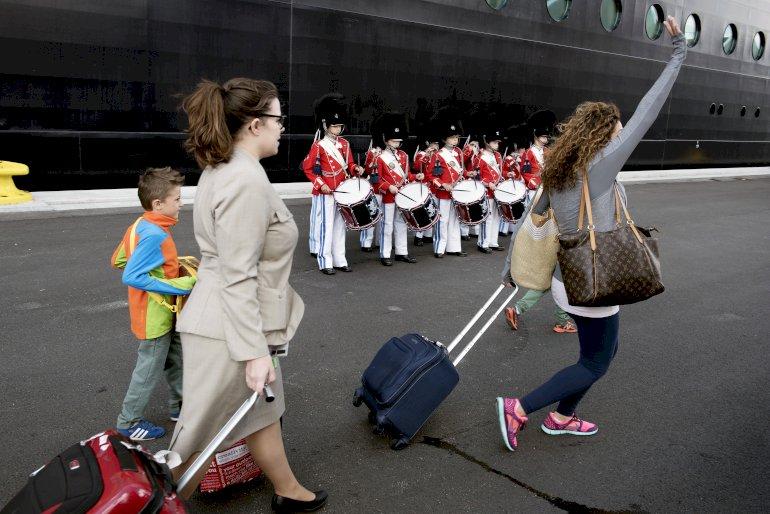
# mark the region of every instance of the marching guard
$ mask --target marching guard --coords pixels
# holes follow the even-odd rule
[[[552,111],[546,110],[542,110],[534,113],[530,116],[527,122],[532,143],[530,147],[525,151],[521,157],[521,172],[526,186],[528,190],[528,195],[530,202],[541,183],[541,179],[540,174],[543,167],[546,149],[550,136],[555,132],[556,116]]]
[[[400,147],[407,134],[403,114],[392,112],[383,114],[375,125],[378,129],[377,134],[373,134],[375,141],[380,140],[385,148],[377,154],[376,161],[376,172],[379,176],[379,189],[382,200],[383,215],[380,221],[380,261],[385,266],[393,266],[391,254],[395,242],[395,260],[410,263],[417,263],[416,259],[408,255],[407,238],[407,226],[400,213],[396,210],[395,198],[401,188],[409,181],[416,177],[409,171],[408,156]]]
[[[383,139],[382,141],[380,124],[382,120],[382,115],[375,117],[371,125],[371,136],[370,147],[366,154],[364,169],[364,173],[367,177],[372,187],[379,206],[381,210],[383,209],[382,196],[379,189],[380,177],[378,169],[378,158],[385,146]],[[361,231],[359,238],[360,245],[363,252],[370,253],[373,251],[372,246],[375,240],[379,241],[380,223]]]
[[[424,150],[420,149],[419,144],[416,150],[413,159],[412,168],[412,172],[416,180],[425,184],[430,188],[431,176],[429,167],[432,156],[439,148],[439,139],[433,134],[431,130],[425,130],[420,139],[425,146]],[[423,246],[425,240],[432,243],[433,227],[431,227],[426,230],[414,233],[414,245],[419,247]]]
[[[316,138],[302,164],[303,171],[312,183],[312,195],[309,244],[311,253],[317,258],[319,270],[326,275],[335,275],[335,269],[345,272],[353,271],[348,265],[345,255],[345,245],[346,227],[341,215],[336,208],[332,192],[348,177],[362,172],[363,168],[357,166],[353,160],[349,142],[340,136],[347,121],[347,111],[343,96],[337,93],[330,93],[319,98],[314,104],[314,111],[317,128]]]
[[[511,151],[508,155],[504,156],[502,168],[503,180],[512,179],[523,183],[523,178],[521,174],[521,159],[522,155],[529,145],[528,129],[526,123],[520,123],[509,127],[506,133],[506,142]],[[513,231],[513,223],[510,223],[501,217],[499,223],[499,237],[507,237],[509,233]]]
[[[433,154],[428,165],[431,175],[431,190],[439,202],[440,219],[435,227],[433,239],[434,256],[441,259],[445,254],[459,256],[466,256],[461,247],[461,238],[460,223],[452,202],[451,191],[456,183],[461,180],[464,172],[463,159],[463,153],[457,146],[463,131],[461,121],[447,110],[442,110],[436,114],[434,127],[438,130],[437,134],[444,146]]]
[[[499,150],[500,142],[504,139],[502,128],[487,128],[479,135],[480,143],[483,147],[479,152],[475,164],[479,170],[480,179],[486,188],[489,213],[486,219],[480,226],[480,231],[477,244],[478,249],[483,253],[491,253],[492,250],[499,251],[504,249],[498,245],[499,221],[500,217],[494,196],[494,192],[497,186],[503,178],[502,169],[503,160]]]

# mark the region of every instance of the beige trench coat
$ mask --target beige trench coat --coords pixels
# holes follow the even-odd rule
[[[305,304],[288,283],[298,232],[291,213],[271,185],[261,164],[245,151],[236,149],[230,161],[204,170],[197,187],[194,210],[194,231],[201,253],[198,280],[176,326],[182,337],[184,367],[182,412],[171,442],[171,449],[179,453],[183,460],[203,448],[251,392],[245,384],[245,362],[280,351],[285,352],[302,318]],[[224,447],[279,420],[285,405],[280,371],[277,367],[277,381],[271,385],[277,397],[273,403],[259,402],[224,443]]]

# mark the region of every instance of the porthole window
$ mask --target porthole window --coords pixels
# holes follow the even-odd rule
[[[658,39],[662,33],[663,29],[664,13],[662,8],[659,4],[652,4],[649,8],[646,15],[645,24],[645,29],[647,37],[652,40]]]
[[[508,1],[509,0],[486,0],[487,5],[491,8],[495,10],[499,10],[503,8],[507,5]]]
[[[709,109],[709,113],[712,115],[714,115],[716,111],[716,104],[714,103],[712,103]]]
[[[609,32],[615,30],[621,21],[622,5],[620,0],[602,0],[600,11],[600,15],[602,26]]]
[[[733,24],[729,24],[724,31],[722,45],[724,53],[728,55],[734,52],[737,42],[737,27]]]
[[[720,103],[717,109],[717,115],[722,115],[722,114],[724,110],[724,105]]]
[[[557,22],[565,20],[569,15],[571,7],[572,1],[570,0],[546,0],[547,8],[549,14],[552,19]]]
[[[700,36],[701,28],[700,17],[696,14],[692,14],[686,19],[684,34],[686,41],[688,47],[692,47],[696,45],[699,40]]]
[[[753,39],[752,48],[752,56],[754,60],[758,60],[762,58],[765,50],[765,37],[764,33],[760,31],[755,34]]]
[[[740,113],[741,117],[743,117],[745,116],[747,112],[747,107],[742,105]]]
[[[760,115],[760,109],[761,108],[757,107],[754,113],[755,118],[758,118]]]

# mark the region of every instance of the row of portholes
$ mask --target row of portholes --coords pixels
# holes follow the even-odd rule
[[[723,115],[724,109],[724,104],[720,104],[712,103],[709,108],[709,114],[713,115],[715,114],[719,116]],[[740,116],[745,117],[747,113],[747,108],[744,104],[740,110]],[[760,114],[760,107],[756,107],[754,114],[754,118],[759,118]]]
[[[602,0],[600,11],[600,18],[602,26],[609,32],[615,30],[620,24],[622,12],[622,0]],[[648,38],[655,41],[661,36],[664,29],[663,23],[665,19],[663,8],[658,4],[653,4],[648,8],[645,20],[645,31]],[[558,22],[568,19],[571,10],[572,0],[546,0],[547,11],[553,20]],[[700,17],[693,13],[685,21],[684,34],[688,47],[694,47],[700,39],[701,29]],[[738,32],[735,24],[730,23],[724,30],[722,40],[722,48],[726,55],[732,54],[737,46]],[[752,56],[755,61],[761,59],[765,52],[766,40],[764,33],[760,31],[755,33],[752,44]],[[507,4],[509,0],[486,0],[487,5],[496,10],[500,10]]]

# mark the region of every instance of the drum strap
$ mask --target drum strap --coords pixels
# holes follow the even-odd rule
[[[447,163],[451,167],[458,173],[462,174],[462,168],[456,158],[456,154],[450,151],[445,148],[442,148],[439,153],[440,153],[442,157]]]
[[[337,143],[332,141],[327,138],[324,138],[319,141],[319,145],[323,147],[327,154],[330,156],[341,165],[344,171],[347,167],[347,163],[345,159],[342,155],[340,151],[337,147]]]
[[[497,160],[493,154],[485,150],[482,153],[482,159],[500,176],[500,168],[499,164]]]

